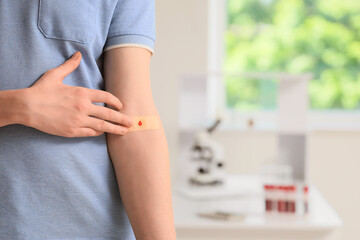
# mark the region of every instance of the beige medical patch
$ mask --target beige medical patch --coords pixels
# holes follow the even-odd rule
[[[160,127],[160,123],[158,117],[150,115],[145,115],[147,116],[130,116],[130,117],[133,121],[133,126],[132,126],[128,128],[128,132],[146,130],[155,129],[159,129]]]

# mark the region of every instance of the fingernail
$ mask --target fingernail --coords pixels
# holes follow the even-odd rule
[[[133,124],[133,120],[132,119],[128,119],[127,122],[127,124],[131,127]]]

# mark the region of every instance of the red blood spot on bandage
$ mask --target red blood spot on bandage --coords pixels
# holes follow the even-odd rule
[[[134,124],[130,127],[128,129],[129,132],[136,131],[148,130],[153,129],[159,129],[160,127],[160,121],[157,116],[149,115],[142,115],[140,116],[133,116],[131,117]]]

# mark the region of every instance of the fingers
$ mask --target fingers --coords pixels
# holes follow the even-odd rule
[[[123,107],[123,106],[119,99],[109,92],[101,90],[95,89],[89,89],[88,88],[91,101],[92,102],[101,102],[106,103],[109,105],[113,106],[119,110]]]
[[[91,128],[99,132],[108,132],[108,133],[124,135],[128,132],[128,129],[126,127],[110,123],[104,120],[95,118],[90,116],[86,118],[85,123],[86,126],[83,127],[86,127]]]
[[[72,57],[65,61],[65,62],[54,69],[62,78],[64,78],[72,72],[79,66],[81,59],[81,54],[79,50],[72,55]]]
[[[102,119],[111,121],[115,123],[123,125],[127,127],[131,127],[133,124],[133,122],[131,118],[115,110],[105,107],[92,104],[92,105],[89,111],[89,114]]]
[[[95,129],[84,127],[80,127],[82,128],[79,128],[75,131],[74,136],[79,137],[85,137],[94,136],[98,136],[102,134],[103,134],[103,132],[94,130]]]

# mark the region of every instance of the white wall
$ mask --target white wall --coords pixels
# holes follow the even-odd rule
[[[156,0],[156,18],[157,38],[155,48],[155,53],[152,60],[152,87],[154,99],[163,123],[168,141],[170,154],[171,172],[172,179],[174,180],[176,176],[177,140],[177,93],[178,79],[180,74],[190,72],[202,72],[206,70],[207,44],[207,2],[203,0],[184,0],[180,1],[172,0]]]
[[[155,48],[155,54],[152,60],[152,81],[153,95],[164,125],[169,146],[172,181],[176,180],[177,138],[177,89],[179,76],[184,73],[195,72],[204,72],[207,68],[207,1],[201,0],[156,0],[157,22],[157,40]],[[357,219],[360,215],[360,187],[356,184],[360,183],[360,132],[311,132],[310,137],[309,151],[310,165],[310,179],[326,197],[342,218],[344,222],[344,226],[333,234],[332,239],[354,239],[359,236]],[[218,134],[217,138],[226,144],[227,168],[234,172],[250,173],[257,171],[261,161],[270,155],[274,155],[276,142],[274,134],[268,133],[258,133],[250,134],[246,132],[238,134]],[[247,160],[251,157],[252,161]]]
[[[310,142],[310,178],[317,186],[322,193],[335,209],[343,220],[345,225],[335,234],[333,239],[360,239],[359,225],[360,207],[360,188],[358,185],[360,182],[360,132],[315,132],[311,135]]]

